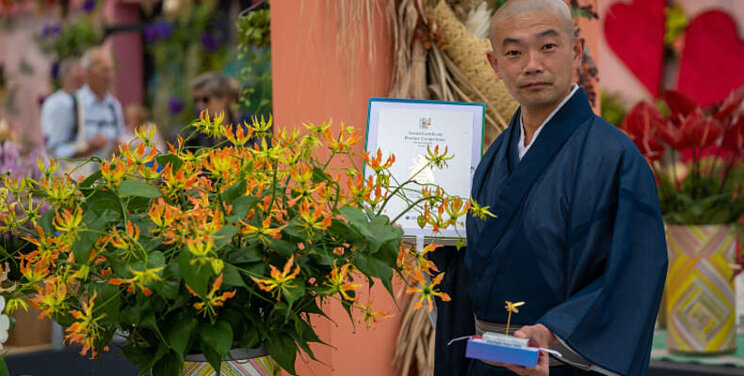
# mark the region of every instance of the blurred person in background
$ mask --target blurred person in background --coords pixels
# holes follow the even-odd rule
[[[244,114],[237,107],[240,96],[240,85],[236,80],[221,73],[216,71],[207,72],[195,78],[191,84],[192,96],[197,112],[200,113],[204,110],[208,111],[210,118],[213,119],[224,113],[223,125],[243,126],[243,123],[251,124],[250,118]],[[209,147],[217,145],[224,140],[214,138],[201,134],[196,134],[185,142],[186,146],[193,147]],[[256,142],[254,137],[245,146],[251,146]],[[189,137],[190,131],[185,134],[181,135],[185,138]]]
[[[50,153],[56,157],[65,153],[63,149],[59,154],[57,150],[61,145],[61,138],[54,136],[59,136],[60,130],[67,130],[75,128],[76,120],[77,97],[73,94],[85,84],[85,73],[78,59],[74,58],[69,58],[64,60],[60,63],[58,76],[61,88],[44,100],[41,110],[41,122],[42,130],[47,147],[50,149]],[[72,154],[64,155],[69,158]]]

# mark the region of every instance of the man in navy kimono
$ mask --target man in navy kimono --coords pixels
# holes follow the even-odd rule
[[[666,246],[655,181],[647,163],[631,141],[623,133],[593,113],[584,91],[572,83],[573,73],[580,64],[585,41],[575,36],[569,7],[561,0],[510,0],[493,15],[490,36],[494,51],[488,53],[488,60],[513,97],[520,103],[508,129],[493,142],[475,172],[471,197],[481,205],[489,206],[497,217],[485,219],[467,217],[467,249],[461,251],[447,250],[432,257],[447,274],[441,288],[452,296],[453,302],[438,304],[436,375],[577,375],[590,374],[647,375],[654,325],[666,275],[667,263]],[[447,346],[447,341],[460,336],[489,331],[502,331],[507,320],[505,301],[526,302],[511,319],[517,337],[529,338],[532,345],[559,350],[565,358],[561,362],[542,351],[535,369],[464,359],[464,341]]]

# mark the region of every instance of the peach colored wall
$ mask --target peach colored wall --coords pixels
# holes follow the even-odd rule
[[[599,56],[602,63],[601,78],[603,87],[605,91],[617,93],[628,106],[644,99],[652,99],[648,91],[623,63],[607,44],[604,37],[603,20],[610,6],[616,2],[628,3],[632,0],[599,0],[600,29],[599,36]],[[736,21],[739,26],[740,38],[744,37],[741,30],[744,26],[744,1],[738,0],[676,0],[667,2],[682,5],[688,20],[694,19],[697,14],[716,8],[726,10]]]
[[[391,39],[383,28],[385,15],[378,12],[374,18],[376,34],[374,38],[376,57],[371,65],[367,58],[369,49],[365,42],[358,42],[354,60],[349,56],[340,56],[337,44],[337,30],[334,15],[323,0],[273,0],[271,6],[273,101],[277,127],[281,129],[299,128],[301,122],[320,122],[331,117],[336,131],[342,122],[362,128],[366,126],[367,99],[371,96],[383,96],[387,94],[392,63],[391,52]],[[308,364],[298,359],[298,371],[300,375],[391,375],[395,340],[398,332],[400,314],[377,325],[369,331],[364,324],[357,324],[355,333],[345,311],[335,301],[325,308],[335,322],[317,318],[315,326],[320,338],[335,347],[315,346],[316,355],[323,364],[313,362]],[[376,309],[397,313],[393,300],[378,284],[372,290],[372,296]],[[364,144],[358,144],[356,151],[361,152]],[[359,301],[367,302],[364,295]]]

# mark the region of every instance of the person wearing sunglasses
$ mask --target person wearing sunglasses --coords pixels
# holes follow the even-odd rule
[[[236,80],[221,73],[216,71],[210,71],[202,74],[194,79],[191,85],[192,96],[197,113],[207,110],[212,119],[224,113],[223,124],[227,125],[242,126],[243,123],[249,121],[249,117],[243,114],[240,110],[235,108],[239,98],[240,92],[240,87]],[[200,134],[196,134],[185,142],[187,147],[210,147],[220,144],[223,140]],[[251,140],[247,146],[252,145],[255,141]],[[189,134],[185,134],[184,139]]]

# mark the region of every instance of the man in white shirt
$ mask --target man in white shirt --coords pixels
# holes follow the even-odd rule
[[[74,58],[68,58],[61,62],[59,68],[59,80],[61,85],[60,89],[45,99],[42,106],[41,113],[41,124],[46,143],[53,155],[57,156],[56,144],[52,147],[50,140],[54,142],[60,137],[60,129],[73,129],[75,121],[75,103],[74,93],[85,84],[85,73],[80,64],[78,59]]]
[[[98,48],[87,51],[81,59],[80,64],[85,71],[87,83],[75,93],[73,100],[75,106],[73,114],[74,121],[59,122],[52,127],[44,128],[47,136],[47,145],[54,157],[61,158],[85,158],[95,155],[105,159],[114,151],[119,137],[123,134],[124,126],[123,112],[119,101],[109,92],[113,81],[113,62],[109,53],[102,49]]]

